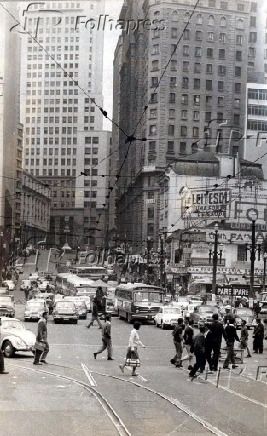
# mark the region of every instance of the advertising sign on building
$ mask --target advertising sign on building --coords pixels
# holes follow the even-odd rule
[[[231,194],[229,189],[203,190],[205,189],[190,189],[186,188],[182,190],[181,195],[182,205],[181,203],[182,211],[182,215],[183,219],[188,219],[189,216],[191,219],[206,218],[229,218],[229,207]]]

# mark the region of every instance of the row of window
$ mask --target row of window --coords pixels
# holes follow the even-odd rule
[[[31,169],[27,169],[30,174],[38,177],[39,176],[71,176],[75,177],[76,175],[76,170],[74,169],[60,169],[62,170],[54,169],[49,169],[43,168],[42,171],[37,168],[35,170]]]
[[[51,62],[53,62],[50,55],[44,55],[44,53],[40,53],[42,54],[34,55],[27,55],[27,61],[48,60],[47,61],[51,60]],[[63,59],[66,60],[79,60],[79,54],[77,53],[74,55],[70,55]],[[61,57],[61,54],[57,54],[55,57],[56,60],[63,60]],[[51,63],[50,66],[50,68],[55,68],[55,65],[57,64]],[[29,66],[32,64],[28,64],[27,68],[30,69],[31,69]],[[91,67],[90,63],[89,65],[89,69]],[[43,68],[38,66],[39,69]],[[34,67],[32,68],[33,70],[34,68]]]
[[[266,131],[267,133],[267,122],[260,121],[256,121],[248,120],[247,126],[248,130],[262,131]]]
[[[267,100],[267,89],[248,89],[248,99],[263,100]]]
[[[267,106],[255,106],[249,105],[248,108],[248,114],[259,116],[266,116],[267,118]]]
[[[60,164],[66,166],[64,165],[71,166],[76,166],[76,159],[69,159],[61,158],[60,162],[59,163],[59,159],[47,159],[45,158],[41,160],[41,164],[44,166],[50,165],[49,166],[55,165],[59,165]],[[28,166],[30,165],[33,166],[35,165],[38,166],[40,165],[40,159],[36,158],[37,159],[25,159],[25,165]]]
[[[50,89],[51,90],[44,90],[41,89],[37,90],[28,90],[26,91],[26,95],[28,96],[32,95],[33,96],[39,95],[38,96],[44,95],[43,94],[47,96],[50,95],[78,95],[78,89],[64,89],[62,90],[58,89],[54,90]]]
[[[62,156],[67,155],[76,155],[76,148],[70,148],[64,149],[66,148],[61,148],[60,151]],[[55,154],[56,155],[60,154],[59,153],[59,149],[57,148],[52,148],[46,149],[48,148],[43,148],[43,154],[45,157],[48,153],[51,156]],[[31,148],[31,155],[40,155],[41,153],[41,149],[39,148],[33,149],[35,148]],[[29,148],[26,148],[26,155],[29,155]]]
[[[46,135],[51,134],[49,135],[56,134],[60,134],[60,128],[54,127],[56,128],[50,127],[44,127],[43,130],[43,134]],[[61,132],[64,136],[64,134],[77,134],[77,127],[63,127],[61,128]],[[30,135],[30,128],[28,127],[26,127],[26,134],[27,136]],[[38,133],[38,130],[37,131]]]
[[[150,125],[149,128],[149,136],[153,136],[157,135],[158,131],[157,125]],[[175,132],[175,125],[171,124],[170,123],[167,127],[167,134],[170,136],[174,136]],[[187,136],[188,134],[188,126],[184,126],[186,125],[180,127],[180,132],[181,136]],[[198,127],[194,127],[194,125],[192,129],[193,137],[199,137],[200,128]],[[240,115],[238,114],[234,114],[234,124],[238,126],[239,124],[240,126]],[[225,119],[223,117],[223,113],[218,113],[218,122],[222,121]],[[200,114],[198,113],[197,113],[193,115],[197,117],[193,119],[198,122]],[[267,129],[267,123],[265,123],[266,124],[266,128],[265,132]],[[207,121],[209,121],[209,118],[207,118]]]
[[[50,137],[48,138],[42,138],[42,143],[45,145],[60,145],[58,144],[67,145],[77,145],[77,138],[70,138],[72,137],[65,138],[61,138],[61,139],[57,137],[53,138],[54,137]],[[31,144],[33,146],[38,145],[36,146],[41,145],[41,139],[40,137],[34,138],[34,137],[30,139],[28,136],[26,139],[26,145],[30,145]]]
[[[44,69],[43,68],[43,64],[32,64],[28,63],[27,65],[27,69],[30,70]],[[69,69],[78,68],[79,63],[72,63],[72,62],[68,64],[63,64],[68,66],[64,67],[66,69],[71,68]],[[55,72],[46,72],[46,74],[50,74],[51,77],[56,77],[52,75],[55,74],[56,74],[57,77],[61,77],[62,75],[62,71],[59,71]],[[49,64],[45,64],[44,66],[45,71],[46,70],[50,68],[55,69],[55,64],[53,63]],[[68,55],[70,56],[63,60],[70,60],[70,61],[74,60],[73,55]],[[49,55],[48,58],[45,60],[49,60],[50,59]],[[50,76],[45,76],[48,77]]]
[[[208,31],[204,33],[203,31],[199,30],[195,30],[193,36],[194,34],[194,39],[197,41],[202,41],[205,37],[206,41],[214,42],[214,41],[222,43],[226,43],[227,39],[227,34],[224,32],[220,32],[217,34],[213,31]],[[181,32],[180,29],[172,27],[171,30],[171,37],[176,39],[179,38]],[[183,32],[183,40],[190,40],[192,36],[191,33],[193,32],[186,28]],[[153,50],[152,54],[156,54],[158,48],[156,47],[160,44],[154,44],[153,46]]]

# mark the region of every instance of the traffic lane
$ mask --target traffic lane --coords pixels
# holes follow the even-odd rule
[[[201,381],[192,382],[188,380],[188,373],[175,368],[169,362],[169,358],[174,354],[171,331],[163,331],[148,325],[140,327],[140,339],[149,346],[146,350],[140,350],[141,364],[140,373],[148,380],[149,386],[171,397],[176,398],[184,404],[191,410],[227,434],[261,434],[264,429],[264,410],[260,407],[250,403],[242,398],[236,396]],[[114,355],[115,361],[111,362],[106,360],[106,351],[94,361],[93,354],[101,343],[101,333],[96,326],[87,331],[80,321],[78,325],[65,330],[63,325],[55,325],[60,330],[53,329],[53,337],[64,337],[63,330],[67,335],[67,342],[54,344],[51,350],[50,359],[54,361],[53,355],[67,364],[75,362],[77,366],[82,363],[86,364],[91,371],[103,372],[112,375],[121,375],[117,364],[124,362],[129,333],[132,327],[124,322],[113,318],[112,323],[112,333],[114,348]],[[75,345],[71,345],[71,338],[76,338]],[[61,350],[60,356],[56,356],[56,349]],[[232,414],[234,409],[236,415]],[[228,373],[224,376],[228,377]]]
[[[21,361],[16,363],[16,366],[9,365],[10,374],[1,378],[0,403],[0,410],[1,434],[17,436],[25,436],[37,434],[41,436],[60,434],[67,436],[72,436],[76,434],[83,436],[94,435],[109,436],[117,435],[117,431],[100,405],[93,396],[88,393],[81,387],[71,381],[65,380],[33,370],[32,371],[20,369],[17,364],[22,365]],[[26,361],[22,366],[26,365]]]
[[[192,410],[198,410],[200,414],[215,425],[218,420],[217,407],[223,401],[224,409],[221,414],[223,426],[227,416],[232,416],[232,411],[241,409],[241,418],[246,424],[246,416],[250,416],[250,408],[246,407],[242,413],[244,401],[239,398],[234,400],[234,405],[224,398],[228,393],[213,389],[201,386],[200,390],[198,381],[192,383],[187,380],[187,373],[175,368],[169,363],[169,359],[174,353],[171,330],[160,330],[151,325],[143,325],[140,330],[140,338],[149,348],[140,351],[142,365],[140,372],[148,381],[149,385],[154,387],[170,396],[181,399]],[[50,346],[50,352],[47,359],[52,363],[67,365],[80,368],[82,363],[86,364],[90,370],[103,372],[112,375],[120,375],[118,364],[124,361],[129,335],[132,327],[123,321],[112,318],[112,335],[114,347],[114,356],[116,360],[112,362],[106,360],[106,351],[100,355],[94,361],[93,354],[101,343],[101,332],[97,327],[85,328],[86,322],[80,320],[78,325],[60,324],[54,325],[50,318],[48,325],[48,334]],[[261,411],[255,419],[256,413],[253,409],[253,417],[249,419],[249,424],[257,422],[262,432]],[[202,407],[210,396],[216,399],[217,403],[212,401],[209,404],[208,416],[206,407]],[[237,418],[230,422],[235,432],[241,421]]]

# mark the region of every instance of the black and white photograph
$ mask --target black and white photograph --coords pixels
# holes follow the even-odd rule
[[[0,436],[264,436],[267,431],[267,0],[0,0]]]

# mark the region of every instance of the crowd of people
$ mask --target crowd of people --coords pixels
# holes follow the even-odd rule
[[[184,318],[178,318],[177,325],[172,333],[175,350],[175,356],[169,361],[177,367],[183,367],[183,362],[188,361],[189,377],[194,378],[197,372],[203,373],[207,364],[210,374],[218,370],[218,364],[222,348],[222,341],[224,338],[226,345],[225,349],[226,355],[223,364],[223,369],[229,369],[229,365],[232,364],[232,368],[236,368],[236,351],[235,344],[239,341],[239,349],[246,351],[246,358],[251,358],[251,353],[248,344],[249,335],[245,320],[242,320],[241,326],[240,337],[238,336],[233,315],[228,310],[224,318],[224,323],[220,322],[217,312],[213,314],[211,323],[199,326],[199,332],[196,336],[193,327],[193,321],[188,317]],[[257,318],[255,327],[253,333],[253,352],[263,354],[264,328],[261,319]],[[185,350],[187,355],[182,356]]]

